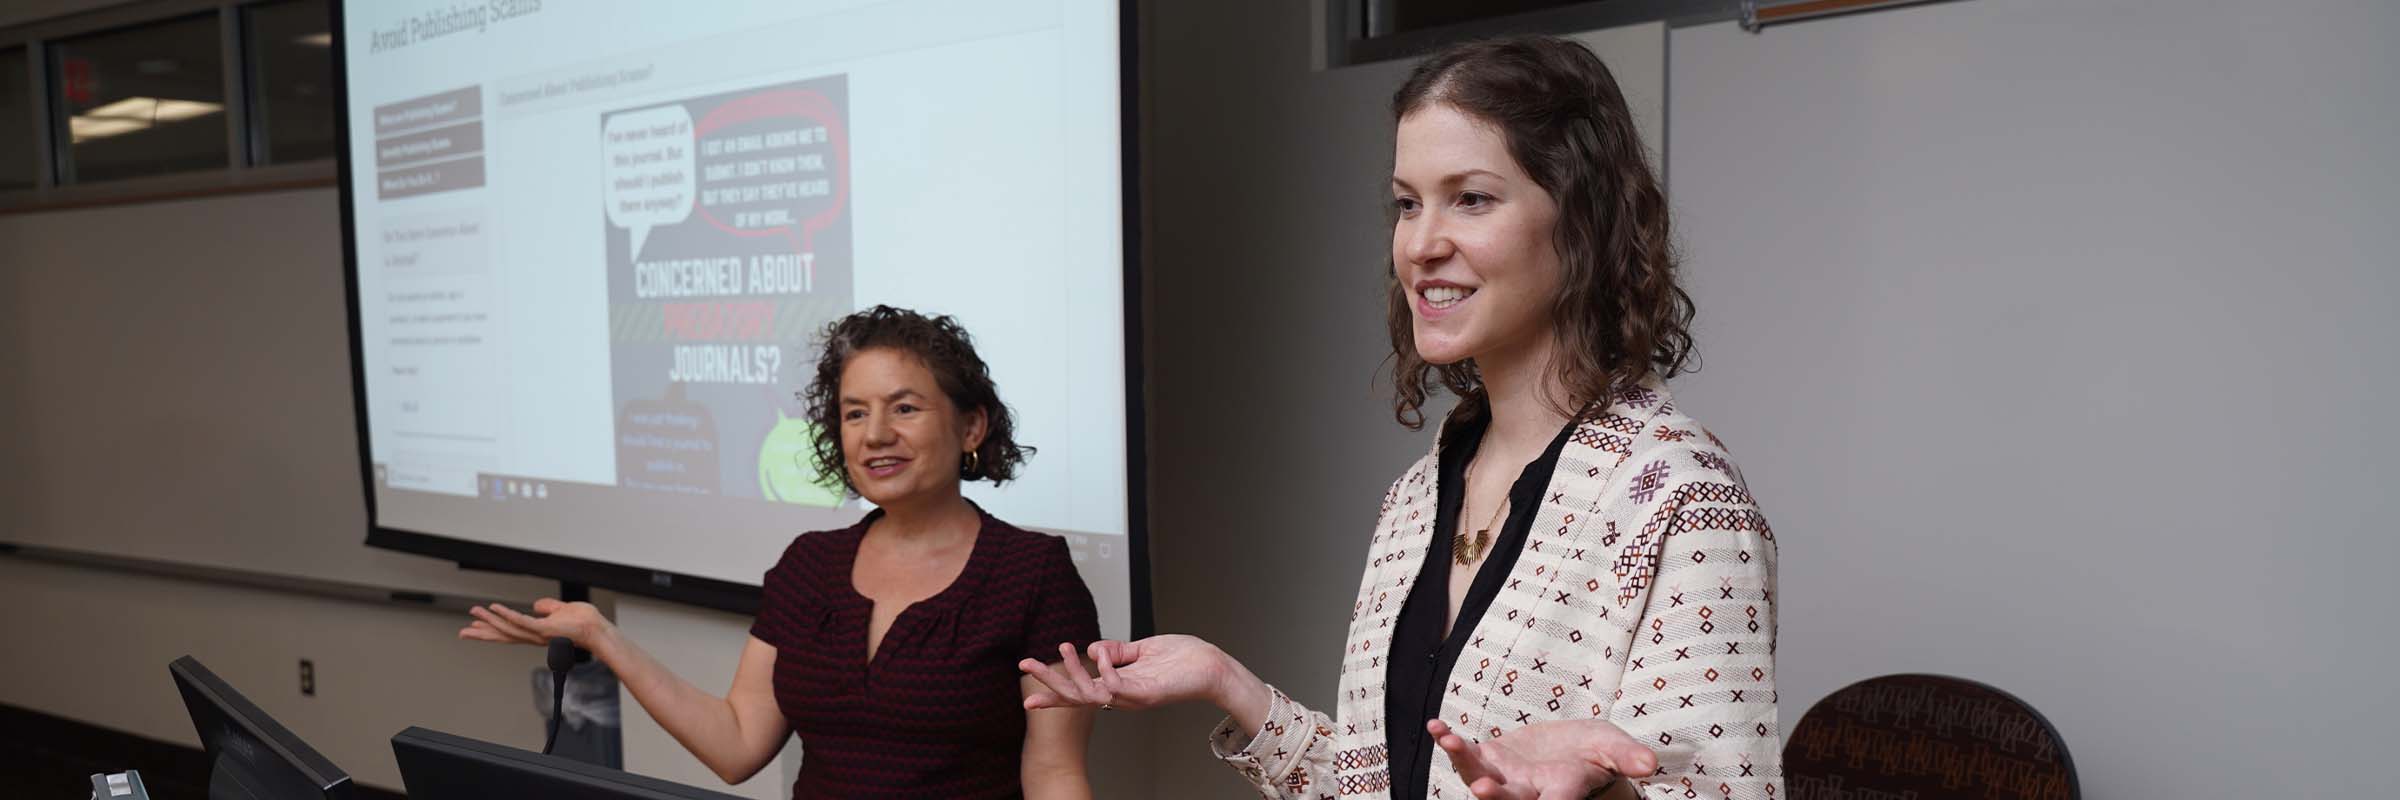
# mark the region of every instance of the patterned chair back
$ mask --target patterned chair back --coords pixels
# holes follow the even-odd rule
[[[1988,685],[1949,676],[1904,674],[1879,677],[1852,684],[1820,700],[1804,714],[1784,747],[1784,775],[1791,800],[1934,800],[1948,798],[2051,800],[2080,800],[2072,760],[2058,732],[2042,715],[2012,695]]]

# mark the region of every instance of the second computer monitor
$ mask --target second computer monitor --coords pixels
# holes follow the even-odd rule
[[[212,764],[208,800],[347,800],[354,796],[349,776],[189,655],[170,663],[170,671]]]
[[[521,800],[740,800],[734,796],[560,758],[411,726],[393,738],[392,744],[409,798],[423,800],[475,800],[483,798]]]

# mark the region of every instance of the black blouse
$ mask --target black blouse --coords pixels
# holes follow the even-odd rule
[[[1465,493],[1464,471],[1478,450],[1489,424],[1489,413],[1476,413],[1444,428],[1439,448],[1436,535],[1395,623],[1386,676],[1386,732],[1393,800],[1421,800],[1426,797],[1434,743],[1424,724],[1439,713],[1449,677],[1461,651],[1520,556],[1542,498],[1575,422],[1571,419],[1537,459],[1527,464],[1509,490],[1509,514],[1470,586],[1447,638],[1442,633],[1453,561],[1451,538],[1459,529],[1459,516]]]

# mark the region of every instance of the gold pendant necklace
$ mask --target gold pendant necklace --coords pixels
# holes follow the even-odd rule
[[[1485,526],[1477,530],[1471,540],[1463,531],[1453,532],[1453,556],[1455,563],[1462,566],[1471,564],[1481,558],[1491,543],[1491,529],[1509,505],[1510,499],[1504,495],[1503,502],[1497,506]],[[1471,479],[1474,464],[1470,463],[1464,477],[1471,488]]]

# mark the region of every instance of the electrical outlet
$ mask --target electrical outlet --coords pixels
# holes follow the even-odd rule
[[[313,661],[302,658],[299,662],[300,682],[300,687],[302,695],[314,697],[315,692],[315,678]]]

